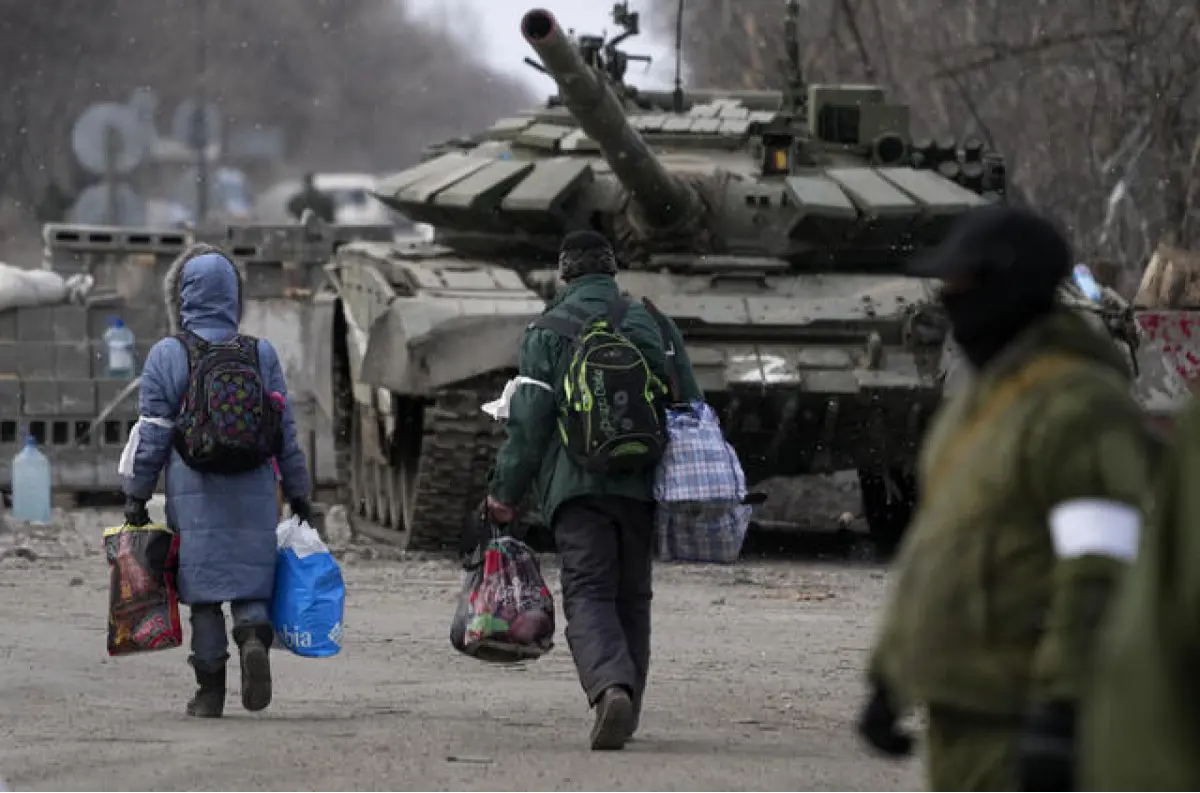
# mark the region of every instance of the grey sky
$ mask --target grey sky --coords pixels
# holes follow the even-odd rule
[[[458,33],[474,45],[494,68],[518,75],[533,89],[543,93],[552,93],[553,82],[523,63],[523,57],[534,55],[521,36],[519,26],[523,14],[533,7],[543,7],[552,12],[565,29],[574,28],[581,33],[615,33],[611,20],[612,0],[481,0],[410,0],[409,5],[424,17]],[[628,74],[630,82],[644,88],[670,86],[673,76],[672,42],[659,40],[647,32],[646,3],[630,0],[630,10],[643,12],[642,34],[626,42],[629,53],[650,55],[655,59],[648,72],[644,63],[631,64]]]

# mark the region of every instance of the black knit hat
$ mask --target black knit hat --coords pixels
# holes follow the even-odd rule
[[[912,262],[906,270],[916,276],[945,279],[962,276],[985,281],[995,278],[1017,279],[1048,294],[1069,274],[1074,262],[1072,247],[1062,229],[1050,218],[1027,209],[998,205],[993,205],[972,210],[958,219],[947,237],[936,249]]]
[[[560,247],[559,262],[559,276],[564,281],[569,281],[579,276],[596,274],[609,275],[616,275],[618,268],[613,248],[605,237],[595,231],[583,230],[571,232],[565,236]]]

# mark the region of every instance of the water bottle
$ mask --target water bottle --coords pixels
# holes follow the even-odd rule
[[[1095,302],[1100,302],[1103,295],[1102,289],[1094,277],[1087,265],[1081,263],[1076,265],[1073,270],[1073,278],[1076,284],[1091,301]]]
[[[37,441],[30,434],[26,440],[24,448],[12,459],[12,480],[13,494],[11,516],[16,519],[37,523],[49,523],[51,519],[51,472],[49,459],[37,448]]]
[[[104,336],[107,354],[106,363],[106,373],[109,378],[131,380],[136,374],[135,347],[135,338],[132,332],[118,316],[109,319],[109,327]]]

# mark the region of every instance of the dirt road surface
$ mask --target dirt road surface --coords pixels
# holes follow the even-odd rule
[[[590,753],[586,744],[590,720],[559,625],[559,644],[547,657],[524,667],[491,667],[456,654],[447,642],[448,622],[460,582],[458,568],[446,561],[384,560],[351,550],[343,564],[349,592],[344,651],[334,659],[310,660],[274,651],[275,701],[266,712],[251,715],[239,709],[233,665],[225,719],[201,722],[182,715],[193,684],[184,649],[111,660],[104,655],[107,572],[98,548],[103,518],[77,516],[55,537],[0,536],[0,774],[11,790],[912,790],[922,786],[918,762],[896,763],[870,757],[856,741],[850,725],[863,693],[862,670],[886,582],[878,567],[812,562],[743,563],[731,568],[662,565],[656,571],[654,654],[649,695],[639,738],[622,753]],[[553,590],[558,591],[554,561],[546,560]]]

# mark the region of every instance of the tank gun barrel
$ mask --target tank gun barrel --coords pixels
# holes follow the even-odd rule
[[[586,63],[575,46],[566,36],[551,13],[543,9],[532,9],[525,14],[521,23],[522,34],[557,83],[562,101],[588,136],[597,144],[616,177],[630,193],[646,222],[657,228],[669,228],[687,220],[693,212],[694,198],[689,188],[670,174],[650,150],[645,141],[629,123],[624,108],[599,71]]]

